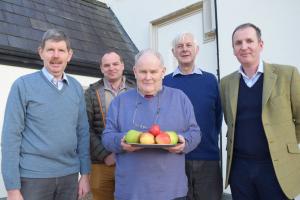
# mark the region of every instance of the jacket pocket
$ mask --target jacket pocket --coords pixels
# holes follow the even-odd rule
[[[296,143],[288,143],[287,145],[288,151],[289,153],[296,154],[300,154],[300,150],[298,144]]]

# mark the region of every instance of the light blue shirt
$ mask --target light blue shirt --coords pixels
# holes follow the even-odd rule
[[[68,84],[68,80],[66,75],[67,74],[63,73],[63,76],[61,80],[56,80],[58,79],[54,78],[54,76],[48,72],[48,71],[44,66],[42,69],[42,73],[44,74],[47,79],[48,80],[59,90],[61,90],[63,86],[64,82]]]
[[[261,75],[262,74],[264,73],[263,64],[263,63],[264,62],[260,61],[257,71],[250,79],[244,72],[242,67],[241,65],[238,72],[242,75],[244,81],[249,88],[251,88],[257,81]]]
[[[187,74],[182,73],[179,67],[177,67],[175,71],[174,70],[172,77],[173,75],[173,77],[177,75],[178,74],[185,75]],[[202,70],[201,72],[200,68],[194,67],[193,71],[191,71],[193,72],[189,74],[202,74]]]

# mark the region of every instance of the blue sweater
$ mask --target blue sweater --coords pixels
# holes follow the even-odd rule
[[[270,159],[270,156],[268,144],[264,130],[262,122],[262,104],[263,82],[263,73],[254,85],[250,88],[246,85],[242,77],[240,78],[240,82],[238,98],[236,120],[235,127],[234,150],[234,156],[257,160],[266,160]]]
[[[187,195],[187,178],[185,174],[185,154],[194,149],[200,143],[200,130],[196,122],[192,105],[187,96],[182,91],[172,88],[164,87],[154,98],[146,99],[139,94],[135,88],[120,95],[113,100],[108,111],[106,127],[103,133],[103,145],[108,150],[116,153],[116,168],[115,177],[116,181],[115,194],[115,198],[119,200],[170,200]],[[163,131],[172,130],[180,134],[185,138],[186,142],[184,153],[180,154],[171,153],[162,149],[144,149],[134,152],[124,152],[120,145],[122,137],[131,129],[135,129],[141,131],[146,131],[146,129],[139,129],[140,125],[150,127],[156,119],[157,125],[158,123]]]
[[[172,74],[165,76],[163,83],[164,85],[182,90],[189,98],[193,105],[197,123],[201,129],[202,135],[201,142],[195,150],[186,155],[186,159],[191,160],[220,160],[218,143],[219,139],[219,133],[221,128],[222,120],[222,114],[221,105],[217,80],[213,74],[203,71],[202,70],[202,74],[196,74],[184,75],[178,74],[173,77]]]
[[[20,177],[37,178],[43,178],[58,177],[80,172],[85,175],[90,171],[89,140],[88,122],[85,107],[83,92],[79,83],[73,78],[68,76],[69,83],[64,85],[62,90],[58,90],[53,84],[48,81],[41,71],[23,76],[16,80],[12,86],[7,102],[3,127],[2,138],[2,172],[6,189],[20,189]]]

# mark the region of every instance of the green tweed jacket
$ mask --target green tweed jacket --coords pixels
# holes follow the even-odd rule
[[[273,165],[275,170],[276,176],[283,191],[288,198],[293,199],[300,193],[300,150],[298,146],[300,142],[300,77],[299,73],[295,67],[273,64],[264,63],[264,78],[263,87],[262,110],[262,121],[268,143]],[[240,74],[237,71],[221,79],[221,97],[225,121],[227,125],[227,144],[226,148],[227,152],[227,158],[226,179],[225,186],[228,187],[228,179],[230,174],[233,155],[233,148],[235,131],[235,127],[237,107],[237,102],[239,87]]]

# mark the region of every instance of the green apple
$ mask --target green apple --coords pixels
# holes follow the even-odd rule
[[[140,132],[136,130],[130,129],[132,130],[129,130],[125,136],[125,141],[128,143],[139,143],[139,140],[141,132]]]
[[[171,140],[170,144],[177,144],[179,139],[177,133],[173,131],[166,131],[166,132],[170,137]]]

